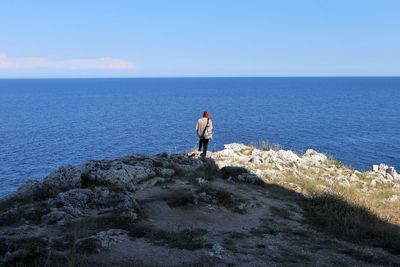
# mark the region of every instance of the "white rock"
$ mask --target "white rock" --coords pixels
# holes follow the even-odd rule
[[[397,195],[392,195],[386,199],[388,202],[394,202],[398,200],[399,198],[399,196]]]
[[[291,162],[300,162],[301,158],[292,151],[290,150],[280,150],[276,153],[278,153],[278,156],[286,161]]]
[[[258,156],[255,156],[251,157],[249,161],[254,164],[261,165],[259,164],[263,164],[264,161],[262,157]]]
[[[201,177],[197,177],[196,179],[195,177],[195,180],[198,185],[203,185],[208,183],[208,181]]]
[[[388,165],[387,165],[383,163],[382,162],[379,166],[378,170],[382,172],[386,172],[387,168],[388,170]]]
[[[398,177],[398,175],[394,167],[390,166],[392,167],[389,167],[386,171],[386,173],[390,175],[394,178],[397,179]]]
[[[233,143],[229,144],[225,144],[224,146],[224,150],[228,150],[230,149],[235,151],[246,150],[250,150],[254,149],[253,147],[238,143]]]
[[[338,183],[341,185],[345,187],[349,187],[350,186],[350,182],[346,179],[344,178]]]
[[[374,172],[378,172],[379,170],[379,165],[372,165],[372,171]]]
[[[327,161],[327,156],[321,153],[319,153],[312,149],[308,149],[301,159],[301,163],[305,165],[319,165]]]
[[[353,182],[359,181],[359,180],[358,176],[354,173],[350,175],[349,179],[352,183]]]

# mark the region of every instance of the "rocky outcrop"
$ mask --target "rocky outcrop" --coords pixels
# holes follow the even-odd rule
[[[43,186],[47,187],[52,190],[56,191],[61,190],[78,187],[80,186],[80,175],[81,173],[79,169],[68,165],[69,166],[64,166],[59,168],[59,169],[45,177],[43,181]]]
[[[90,236],[79,239],[75,241],[74,245],[75,249],[79,251],[79,253],[89,253],[94,252],[98,253],[102,250],[110,249],[112,246],[125,241],[129,239],[128,232],[124,230],[118,229],[108,229],[110,230],[100,232],[95,235]]]
[[[304,179],[315,180],[323,180],[330,184],[338,183],[344,186],[349,186],[352,184],[356,184],[366,189],[385,183],[392,183],[394,187],[399,185],[400,178],[395,169],[384,164],[374,165],[372,172],[361,172],[345,166],[337,160],[328,158],[327,156],[312,149],[308,149],[304,154],[298,154],[289,150],[276,150],[267,148],[261,149],[246,145],[234,143],[225,145],[223,150],[208,154],[214,159],[217,165],[221,168],[229,166],[241,167],[249,171],[260,179],[264,181],[280,180],[285,181],[289,178],[295,177]],[[233,180],[250,181],[254,182],[258,179],[249,179],[243,176],[241,177],[236,176]]]
[[[264,266],[266,262],[273,266],[335,264],[359,266],[363,265],[400,264],[400,259],[381,248],[352,242],[338,240],[326,246],[326,240],[332,238],[325,233],[314,229],[305,218],[308,211],[301,206],[309,190],[307,182],[322,192],[331,192],[333,188],[353,188],[361,193],[379,195],[374,190],[385,189],[380,205],[397,205],[400,201],[400,181],[395,169],[384,164],[374,165],[371,171],[361,172],[345,166],[338,161],[311,149],[302,154],[288,150],[254,147],[236,143],[225,145],[223,150],[209,153],[205,160],[195,151],[184,154],[162,154],[151,156],[136,154],[113,160],[92,160],[77,166],[63,166],[41,180],[30,180],[21,185],[15,193],[0,203],[0,265],[19,266],[34,262],[39,266],[69,266],[82,262],[94,265],[151,265],[224,266],[228,265]],[[353,257],[352,253],[364,253],[372,250],[368,257]],[[325,253],[314,253],[322,248]]]
[[[400,179],[400,177],[394,167],[390,166],[390,167],[387,165],[382,163],[378,165],[373,165],[371,171],[374,173],[379,174],[390,180],[395,179]]]
[[[124,191],[122,192],[114,192],[105,187],[97,187],[93,189],[83,188],[78,188],[59,193],[57,196],[48,200],[48,205],[51,210],[52,211],[42,217],[43,221],[48,224],[55,223],[62,225],[73,222],[72,221],[98,213],[117,212],[121,215],[126,217],[133,221],[137,218],[137,214],[135,212],[140,208],[134,197],[133,193]]]

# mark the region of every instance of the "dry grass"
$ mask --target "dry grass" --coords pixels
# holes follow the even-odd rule
[[[391,187],[387,185],[381,185],[373,188],[368,192],[363,192],[358,183],[353,183],[349,186],[343,186],[338,182],[333,180],[331,183],[324,179],[315,178],[311,179],[301,178],[297,176],[288,174],[282,185],[291,188],[295,185],[300,187],[305,197],[304,207],[308,220],[319,229],[339,237],[368,244],[385,248],[393,252],[400,253],[400,201],[388,202],[384,200],[395,193]]]
[[[348,201],[344,196],[337,194],[322,193],[313,195],[305,204],[306,216],[310,222],[322,230],[335,235],[352,241],[356,241],[385,248],[396,253],[400,253],[400,229],[399,227],[379,218],[369,209],[363,205]]]
[[[310,179],[299,177],[287,172],[286,179],[281,184],[286,187],[290,187],[289,184],[294,184],[300,187],[305,195],[309,196],[317,194],[326,193],[339,196],[349,203],[352,204],[358,205],[367,209],[375,215],[383,220],[387,221],[394,224],[400,225],[400,200],[389,202],[385,200],[392,195],[396,195],[396,191],[393,189],[391,184],[378,184],[374,187],[370,187],[368,192],[363,192],[361,189],[361,184],[353,182],[348,186],[339,185],[341,184],[334,180],[329,181],[325,179],[319,179],[318,177]],[[310,169],[307,173],[309,177],[313,177],[312,172]],[[361,179],[365,178],[365,176],[360,175]]]
[[[159,229],[155,229],[149,226],[143,225],[132,225],[129,230],[129,235],[136,238],[144,238],[157,245],[161,245],[166,246],[173,248],[183,249],[188,250],[195,250],[210,246],[202,240],[202,236],[206,235],[208,231],[201,229],[186,229],[179,232],[169,232]]]
[[[247,212],[245,208],[240,207],[242,203],[244,203],[243,199],[239,198],[233,194],[220,188],[218,188],[208,185],[204,185],[198,190],[198,194],[204,192],[213,197],[217,202],[217,204],[222,206],[236,213],[244,214]]]
[[[283,148],[281,146],[277,144],[272,144],[268,142],[270,141],[266,140],[260,140],[258,146],[260,150],[265,151],[273,150],[274,151],[278,151]]]
[[[218,177],[220,177],[220,171],[218,167],[213,160],[206,160],[201,168],[199,168],[192,173],[191,177],[194,178],[201,177],[205,179],[210,181],[215,179]]]

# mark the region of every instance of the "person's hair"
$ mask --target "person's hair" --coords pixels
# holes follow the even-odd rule
[[[204,113],[203,111],[203,117],[207,118],[211,120],[212,118],[211,114],[209,112],[205,111]]]

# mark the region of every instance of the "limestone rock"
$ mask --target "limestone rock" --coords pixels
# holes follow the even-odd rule
[[[400,199],[398,195],[392,195],[386,199],[388,202],[394,202]]]
[[[253,184],[257,184],[261,182],[259,177],[257,175],[250,173],[244,173],[237,176],[238,177],[233,177],[234,182],[235,181],[248,183]]]
[[[147,178],[152,177],[156,175],[153,169],[148,167],[143,166],[131,165],[127,165],[120,161],[89,161],[83,167],[84,171],[83,178],[85,183],[91,183],[99,185],[104,185],[111,186],[122,189],[131,190],[135,189],[134,185]]]
[[[201,177],[197,177],[196,179],[195,177],[195,181],[199,186],[200,184],[200,186],[208,183],[208,181]]]
[[[327,156],[321,153],[319,153],[312,149],[308,149],[302,157],[301,159],[303,163],[304,163],[307,165],[319,165],[327,161]]]
[[[276,153],[278,153],[278,155],[281,159],[285,159],[285,161],[295,163],[299,163],[301,160],[301,158],[292,151],[288,150],[280,150]]]
[[[390,175],[394,178],[397,179],[398,177],[398,175],[394,167],[389,167],[386,171],[386,173]]]
[[[51,224],[55,223],[61,225],[67,224],[75,220],[90,214],[94,211],[97,212],[111,208],[116,211],[119,211],[121,216],[126,217],[132,221],[134,221],[137,217],[136,211],[140,207],[131,192],[111,192],[106,188],[84,189],[86,188],[76,188],[68,191],[59,193],[56,197],[49,199],[48,204],[51,209],[50,213],[41,217],[45,223]]]
[[[202,192],[198,194],[198,201],[199,201],[210,204],[217,203],[217,201],[212,195],[208,194],[206,193],[208,192]]]
[[[80,177],[81,173],[79,169],[72,166],[67,165],[67,166],[60,167],[59,169],[45,177],[43,181],[43,184],[51,189],[56,191],[59,190],[63,190],[80,186],[80,181],[81,183]]]
[[[336,162],[328,160],[326,156],[313,150],[308,150],[301,156],[289,150],[275,149],[263,150],[240,144],[228,144],[223,150],[209,153],[211,158],[199,159],[198,153],[148,156],[136,154],[114,160],[92,160],[76,167],[65,166],[47,176],[43,182],[31,180],[20,186],[16,194],[1,203],[0,223],[0,263],[12,266],[21,261],[27,262],[38,259],[76,257],[97,260],[93,265],[119,266],[137,259],[140,264],[144,254],[145,263],[161,265],[168,263],[172,266],[204,262],[223,266],[237,262],[253,266],[262,266],[270,260],[278,259],[280,264],[287,253],[287,244],[294,242],[296,247],[315,242],[318,247],[324,249],[323,258],[319,257],[296,264],[305,266],[311,262],[334,262],[342,251],[340,245],[324,247],[328,236],[314,229],[302,219],[304,211],[299,203],[303,193],[319,193],[336,194],[349,189],[361,194],[381,193],[378,204],[396,208],[400,197],[400,183],[396,169],[385,164],[375,165],[370,172],[359,172],[345,166],[338,168]],[[255,184],[263,182],[275,184],[276,186],[252,186],[233,182]],[[388,254],[380,248],[374,251],[380,254],[384,263]],[[344,246],[361,247],[361,243],[352,245],[350,240],[345,240]],[[325,253],[331,249],[332,260],[326,260]],[[87,255],[101,250],[106,250],[97,255]],[[276,244],[275,251],[265,251]],[[346,263],[357,266],[358,260]],[[284,253],[278,258],[279,249]],[[271,207],[277,208],[273,213]]]
[[[264,160],[262,157],[258,156],[252,156],[254,157],[250,158],[250,162],[252,162],[254,164],[263,164]]]
[[[96,236],[100,243],[101,248],[106,249],[110,248],[113,245],[124,241],[129,238],[127,234],[128,232],[124,230],[118,229],[108,229],[110,230],[98,232]]]
[[[19,187],[14,195],[21,199],[33,198],[35,195],[39,194],[42,189],[43,191],[43,184],[41,181],[35,180],[29,180],[27,181]]]
[[[390,180],[395,179],[400,179],[400,177],[394,167],[390,166],[390,167],[387,165],[383,163],[382,163],[378,165],[372,165],[372,169],[371,172],[374,173],[379,174]]]
[[[378,172],[379,170],[379,165],[372,165],[372,171],[374,172]]]
[[[68,213],[64,211],[61,211],[57,209],[53,209],[51,212],[43,216],[42,217],[42,221],[47,224],[54,224],[61,225],[65,225],[71,222],[75,219],[75,217]]]
[[[68,191],[59,193],[55,198],[49,200],[49,205],[53,207],[68,207],[80,209],[84,209],[88,207],[87,206],[90,200],[93,196],[93,192],[89,189],[77,188],[76,189],[72,189]]]
[[[155,169],[155,173],[159,176],[164,177],[170,177],[174,175],[175,173],[175,171],[173,169],[160,167],[156,167]]]

